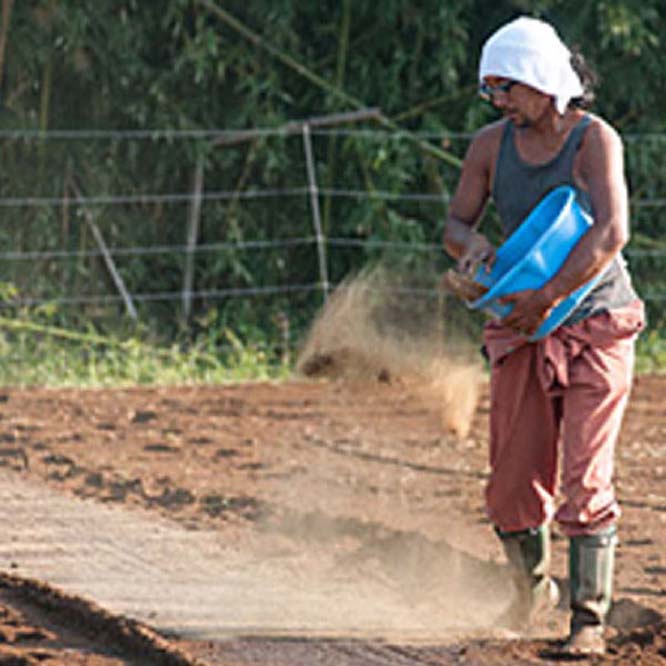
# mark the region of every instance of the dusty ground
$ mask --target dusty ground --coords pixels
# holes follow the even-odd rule
[[[420,624],[418,637],[386,621],[384,635],[340,635],[332,612],[329,636],[241,636],[222,644],[173,642],[208,664],[515,664],[556,663],[552,651],[564,625],[564,612],[536,631],[536,636],[510,639],[490,632],[477,603],[485,591],[490,609],[507,590],[500,585],[489,587],[490,578],[502,568],[502,556],[483,512],[483,487],[486,479],[487,397],[485,386],[468,435],[461,439],[445,432],[436,395],[417,394],[403,383],[381,376],[375,381],[354,384],[322,381],[230,386],[112,390],[0,390],[0,464],[18,475],[41,480],[64,493],[161,514],[192,529],[213,527],[231,540],[249,532],[273,533],[283,539],[284,549],[306,567],[373,578],[404,596],[407,605],[429,595],[445,599],[448,617],[434,616],[431,627]],[[616,577],[616,606],[611,625],[611,653],[602,663],[666,664],[666,627],[659,622],[666,611],[666,548],[665,377],[640,377],[636,382],[617,454],[617,488],[624,511]],[[39,605],[0,585],[0,666],[146,664],[57,614],[44,614]],[[554,574],[565,578],[565,541],[555,537]]]

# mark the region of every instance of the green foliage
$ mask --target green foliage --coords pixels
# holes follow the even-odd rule
[[[102,336],[90,328],[85,332],[75,332],[42,323],[50,318],[42,311],[29,318],[13,319],[0,319],[0,386],[87,386],[92,387],[126,385],[214,383],[279,379],[287,375],[290,367],[280,358],[263,347],[244,340],[230,329],[223,331],[228,343],[223,348],[204,335],[184,345],[177,344],[163,345],[138,334],[123,338],[119,335]]]
[[[666,337],[663,331],[657,328],[653,328],[645,333],[639,338],[637,346],[636,369],[637,373],[662,373],[666,371]]]
[[[552,20],[568,43],[578,45],[601,76],[596,109],[627,137],[627,161],[632,197],[654,202],[634,209],[631,267],[641,294],[663,294],[662,177],[666,152],[660,142],[637,138],[638,133],[664,131],[666,5],[660,0],[594,0],[571,8],[567,0],[472,0],[460,2],[388,0],[380,6],[367,0],[312,3],[304,0],[165,0],[161,2],[72,0],[13,3],[3,78],[0,129],[53,130],[197,130],[283,127],[290,121],[377,105],[387,121],[362,123],[366,134],[344,135],[313,127],[313,145],[331,281],[335,284],[371,261],[386,260],[438,272],[449,264],[439,252],[421,248],[439,245],[447,202],[457,181],[458,168],[419,148],[413,133],[452,136],[444,142],[426,137],[426,144],[462,158],[467,141],[457,137],[494,118],[494,111],[476,98],[478,52],[485,38],[501,24],[524,12]],[[318,261],[308,195],[247,199],[242,193],[305,188],[306,168],[301,135],[271,135],[232,145],[213,144],[209,137],[184,140],[158,134],[148,138],[101,138],[82,140],[2,137],[4,161],[0,197],[42,199],[40,206],[5,206],[0,231],[0,247],[7,252],[39,251],[37,258],[0,259],[0,284],[12,284],[10,292],[0,287],[0,300],[7,308],[17,296],[45,300],[47,324],[85,331],[91,322],[103,336],[146,337],[160,350],[185,341],[188,349],[197,349],[203,338],[236,350],[232,365],[263,367],[260,343],[274,356],[280,334],[275,317],[287,317],[294,339],[304,331],[321,302]],[[198,160],[204,165],[205,192],[231,195],[203,200],[198,242],[219,248],[195,254],[193,318],[183,322],[178,295],[182,289],[190,195]],[[98,226],[139,311],[141,330],[135,331],[118,299],[100,304],[97,296],[118,294],[93,236],[91,220]],[[109,352],[80,355],[85,367],[122,368]],[[123,202],[104,201],[84,208],[76,203],[77,187],[85,197],[122,197]],[[651,326],[665,323],[661,299],[649,301]],[[251,299],[214,296],[220,290],[256,290]],[[305,285],[302,291],[264,295],[262,288]],[[304,242],[258,248],[252,244],[306,238]],[[428,201],[396,197],[413,192],[432,196]],[[165,248],[146,255],[132,248]],[[154,294],[169,294],[172,300],[155,300]],[[75,300],[53,306],[64,296]],[[10,306],[6,313],[24,316]]]

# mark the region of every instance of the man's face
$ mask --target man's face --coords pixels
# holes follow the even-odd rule
[[[537,122],[552,105],[552,98],[548,95],[522,83],[501,77],[491,76],[486,76],[480,93],[488,99],[497,108],[517,127],[528,127]]]

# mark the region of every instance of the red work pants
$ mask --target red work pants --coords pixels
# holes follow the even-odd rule
[[[493,524],[506,533],[536,527],[555,517],[566,537],[594,533],[616,521],[620,513],[612,483],[614,450],[632,381],[635,337],[644,325],[643,304],[639,300],[626,307],[593,316],[571,326],[563,326],[544,339],[532,343],[495,321],[486,326],[484,339],[491,365],[490,452],[491,473],[486,492],[488,514]],[[555,513],[559,473],[561,502]]]

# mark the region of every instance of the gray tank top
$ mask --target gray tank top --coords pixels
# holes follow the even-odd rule
[[[573,176],[573,166],[575,157],[591,119],[586,114],[571,131],[561,151],[549,162],[533,166],[523,161],[515,148],[513,123],[507,121],[503,132],[496,167],[492,196],[498,211],[503,231],[506,237],[517,228],[536,204],[552,189],[561,185],[569,185],[576,190],[578,203],[594,218],[594,213],[588,193],[576,187]],[[568,317],[564,324],[572,324],[594,314],[627,305],[637,298],[622,256],[618,254],[609,265],[597,285]]]

